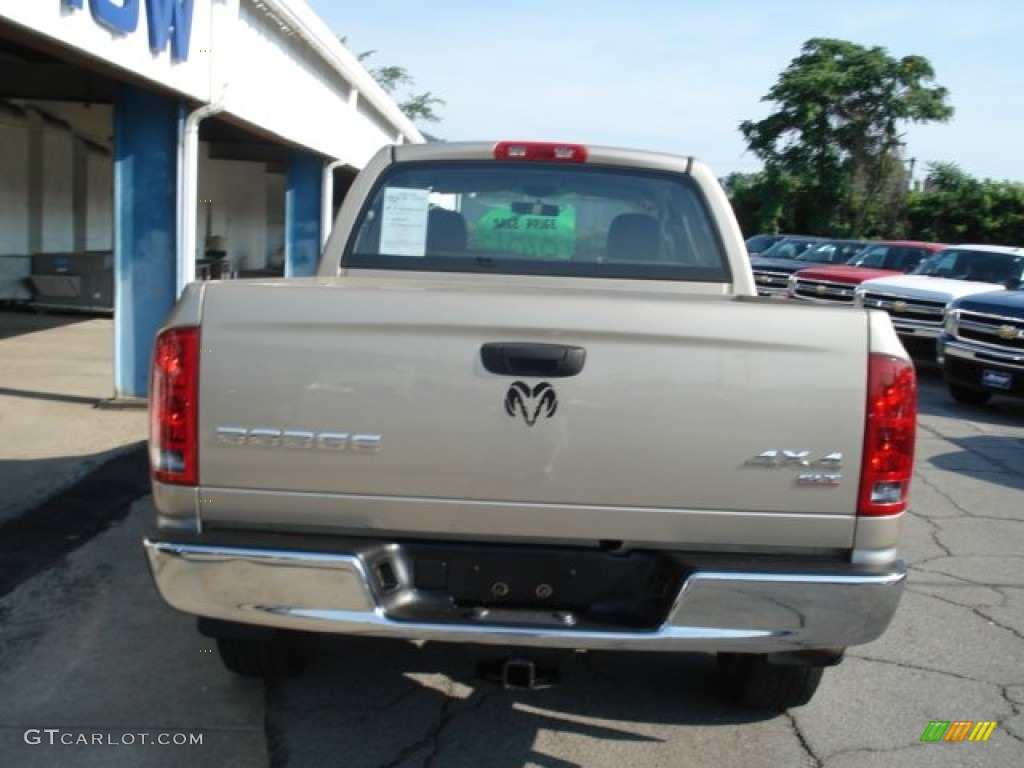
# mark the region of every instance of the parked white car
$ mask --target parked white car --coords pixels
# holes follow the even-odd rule
[[[1020,279],[1024,270],[1024,248],[1017,247],[967,244],[947,247],[924,261],[909,274],[876,278],[863,282],[855,291],[855,306],[882,309],[889,313],[893,326],[905,344],[921,347],[924,343],[933,354],[935,341],[941,333],[944,313],[948,304],[955,299],[965,296],[1004,289],[1009,281]]]

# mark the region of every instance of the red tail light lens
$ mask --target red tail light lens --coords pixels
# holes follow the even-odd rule
[[[165,331],[156,338],[150,385],[150,464],[153,477],[160,482],[184,485],[196,485],[198,481],[197,454],[198,376],[199,331],[196,327]]]
[[[916,378],[913,365],[905,360],[884,355],[872,354],[869,363],[865,442],[861,478],[858,514],[875,516],[898,514],[906,508],[913,465],[916,430],[917,398]]]
[[[495,145],[493,152],[496,159],[507,160],[541,161],[550,162],[583,163],[587,160],[587,150],[585,146],[577,144],[565,144],[538,142],[524,142],[502,141]]]

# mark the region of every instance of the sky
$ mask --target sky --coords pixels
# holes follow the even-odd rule
[[[416,82],[396,95],[428,91],[447,102],[436,108],[440,122],[419,127],[445,140],[547,140],[629,147],[698,156],[719,176],[759,170],[760,162],[748,150],[738,127],[743,120],[759,120],[771,113],[772,104],[761,101],[809,38],[830,36],[868,47],[882,46],[891,57],[924,56],[936,71],[933,84],[946,87],[955,113],[950,122],[905,126],[906,160],[913,159],[914,178],[923,178],[930,163],[953,163],[977,179],[1024,181],[1024,0],[628,0],[514,0],[494,2],[463,0],[306,0],[312,9],[357,53],[374,50],[366,66],[403,66]]]

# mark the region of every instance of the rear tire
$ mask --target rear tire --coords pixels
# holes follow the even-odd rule
[[[278,630],[269,639],[241,637],[218,637],[216,641],[220,657],[225,667],[232,672],[241,676],[271,679],[296,676],[307,667],[315,655],[319,640],[317,634]]]
[[[973,389],[959,385],[949,384],[948,388],[952,397],[956,402],[967,405],[984,405],[991,399],[992,395],[990,392]]]
[[[808,703],[816,692],[824,671],[824,666],[771,664],[765,657],[753,654],[719,653],[718,666],[727,694],[737,703],[750,708],[775,711],[782,711]]]

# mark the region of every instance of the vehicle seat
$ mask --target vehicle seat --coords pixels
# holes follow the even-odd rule
[[[986,260],[977,259],[972,263],[970,263],[966,271],[965,279],[969,281],[984,282],[994,282],[994,277],[992,271],[992,265],[990,261]]]
[[[465,251],[467,247],[467,228],[464,217],[460,213],[439,207],[430,208],[428,216],[426,247],[428,253],[438,252]]]
[[[623,261],[652,261],[657,258],[659,250],[659,231],[657,219],[645,214],[628,213],[616,216],[612,221],[608,231],[607,242],[607,259],[612,262]]]
[[[927,254],[910,251],[910,252],[902,254],[895,264],[890,268],[899,270],[906,273],[917,267],[927,256]]]

